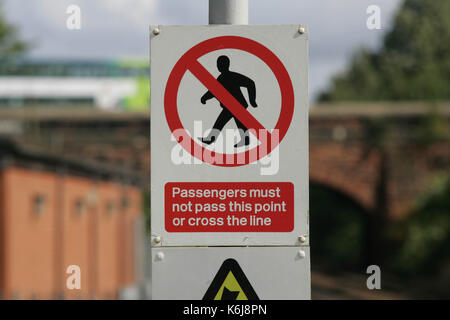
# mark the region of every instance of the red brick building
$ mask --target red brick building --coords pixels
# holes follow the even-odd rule
[[[138,243],[136,231],[142,216],[142,202],[138,179],[134,174],[91,162],[85,162],[23,149],[10,142],[0,141],[0,297],[4,299],[115,299],[122,288],[137,284],[140,280],[136,252]],[[66,285],[67,278],[71,275],[65,272],[70,265],[79,266],[81,271],[81,289],[68,289]]]

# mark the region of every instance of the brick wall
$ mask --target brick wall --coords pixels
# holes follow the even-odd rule
[[[135,283],[138,279],[135,274],[134,237],[133,226],[142,213],[140,189],[111,181],[97,181],[92,179],[60,174],[32,168],[18,168],[9,166],[0,171],[0,296],[7,299],[50,299],[54,298],[83,299],[93,298],[114,299],[121,287]],[[81,269],[81,290],[67,290],[66,285],[66,270],[69,265],[78,265]]]

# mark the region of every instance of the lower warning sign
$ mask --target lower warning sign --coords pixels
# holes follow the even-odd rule
[[[152,278],[151,283],[152,299],[157,300],[275,300],[289,300],[310,299],[310,256],[309,247],[289,246],[291,247],[165,247],[153,248],[151,253],[152,267]]]
[[[224,261],[218,272],[204,296],[202,300],[260,300],[241,268],[236,260],[230,258]]]
[[[211,182],[205,183],[197,182],[183,183],[165,183],[165,227],[167,232],[291,232],[294,227],[294,187],[292,183],[284,182]]]

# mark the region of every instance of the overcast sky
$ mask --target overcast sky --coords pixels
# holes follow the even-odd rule
[[[8,20],[19,26],[23,37],[35,41],[36,45],[32,52],[33,56],[43,58],[113,58],[123,56],[147,56],[149,51],[148,38],[148,25],[153,24],[208,24],[208,0],[3,0],[5,12]],[[331,77],[345,67],[350,56],[360,47],[376,48],[380,43],[383,35],[390,27],[392,19],[402,0],[250,0],[249,17],[250,24],[308,24],[310,44],[310,89],[313,97],[328,85]],[[82,30],[72,31],[66,28],[66,9],[71,4],[80,5],[82,16]],[[366,9],[371,4],[381,7],[382,30],[368,30],[366,23],[367,18]]]

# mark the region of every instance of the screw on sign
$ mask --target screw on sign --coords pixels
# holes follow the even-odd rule
[[[211,164],[222,166],[238,166],[248,164],[263,158],[275,149],[287,133],[293,116],[294,108],[294,92],[292,83],[286,68],[276,55],[266,47],[255,41],[244,37],[234,36],[222,36],[206,40],[189,49],[176,63],[167,81],[164,98],[165,115],[170,129],[176,139],[186,151],[190,152],[195,157],[199,157],[198,153],[192,151],[201,149],[203,157],[199,159],[205,162],[209,159],[232,156],[236,161],[211,162]],[[183,127],[178,113],[177,96],[181,80],[188,70],[209,90],[201,99],[202,103],[213,97],[219,100],[223,109],[212,130],[213,134],[200,140],[206,144],[214,143],[217,134],[230,119],[234,118],[241,131],[241,140],[235,147],[248,145],[248,131],[261,141],[255,148],[239,153],[231,154],[221,154],[205,148],[192,139]],[[257,107],[255,96],[255,88],[252,80],[238,73],[229,73],[227,57],[223,56],[219,58],[218,65],[222,73],[217,80],[198,62],[199,58],[211,52],[223,49],[235,49],[247,52],[262,60],[272,71],[279,85],[281,96],[281,110],[279,118],[272,133],[263,126],[247,109],[247,104],[241,93],[231,92],[236,85],[228,84],[233,77],[249,90],[250,103],[253,107]],[[279,139],[272,139],[272,134],[277,134]],[[237,159],[244,159],[244,161],[237,161]]]

